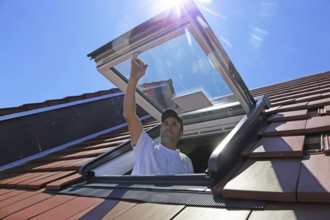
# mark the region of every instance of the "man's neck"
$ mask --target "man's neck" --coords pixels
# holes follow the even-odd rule
[[[171,150],[176,150],[177,141],[176,143],[171,142],[167,142],[163,140],[161,143],[162,145]]]

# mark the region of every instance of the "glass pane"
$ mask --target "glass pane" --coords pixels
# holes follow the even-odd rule
[[[181,104],[186,100],[192,104],[204,107],[208,107],[216,104],[216,98],[227,95],[232,94],[232,92],[225,82],[222,77],[212,64],[211,60],[203,50],[187,28],[183,34],[138,55],[138,56],[144,63],[148,64],[148,68],[146,74],[140,79],[138,87],[144,94],[150,98],[153,102],[161,111],[168,108],[176,109],[180,113],[198,109],[199,107],[187,107]],[[130,71],[130,59],[126,61],[115,66],[115,67],[124,77],[128,79]],[[197,93],[192,97],[193,103],[189,99],[185,98],[183,100],[178,98],[186,95]]]

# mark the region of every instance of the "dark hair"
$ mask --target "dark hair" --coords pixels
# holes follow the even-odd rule
[[[167,119],[165,118],[172,117],[178,120],[178,121],[181,125],[182,131],[183,129],[183,124],[182,120],[178,115],[176,111],[171,109],[168,109],[166,110],[162,113],[161,120],[162,123]]]

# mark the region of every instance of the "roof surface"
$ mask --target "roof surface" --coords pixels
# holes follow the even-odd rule
[[[90,160],[128,140],[129,136],[126,128],[115,131],[84,142],[33,161],[26,164],[0,173],[0,219],[112,219],[212,219],[220,216],[225,219],[328,219],[330,212],[330,172],[329,142],[330,126],[330,71],[290,81],[255,89],[251,91],[254,96],[268,94],[272,105],[266,112],[268,122],[263,129],[259,131],[259,140],[255,143],[248,143],[245,150],[242,154],[243,161],[232,169],[226,177],[214,187],[214,192],[226,198],[249,199],[255,199],[267,201],[264,210],[211,208],[212,207],[196,207],[185,205],[176,205],[134,202],[76,196],[60,195],[56,191],[83,179],[77,171],[85,163]],[[148,120],[144,122],[145,128],[154,126],[157,122]]]

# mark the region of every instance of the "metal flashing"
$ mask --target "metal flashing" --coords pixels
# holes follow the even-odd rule
[[[1,116],[0,117],[0,122],[3,121],[21,117],[23,117],[31,115],[40,113],[54,110],[64,108],[73,106],[87,103],[105,99],[120,95],[124,94],[121,92],[117,92],[119,93],[105,95],[97,97],[90,98],[82,100],[70,102],[68,103],[55,105],[53,106],[46,107],[30,110],[22,112],[15,113],[7,115]]]

